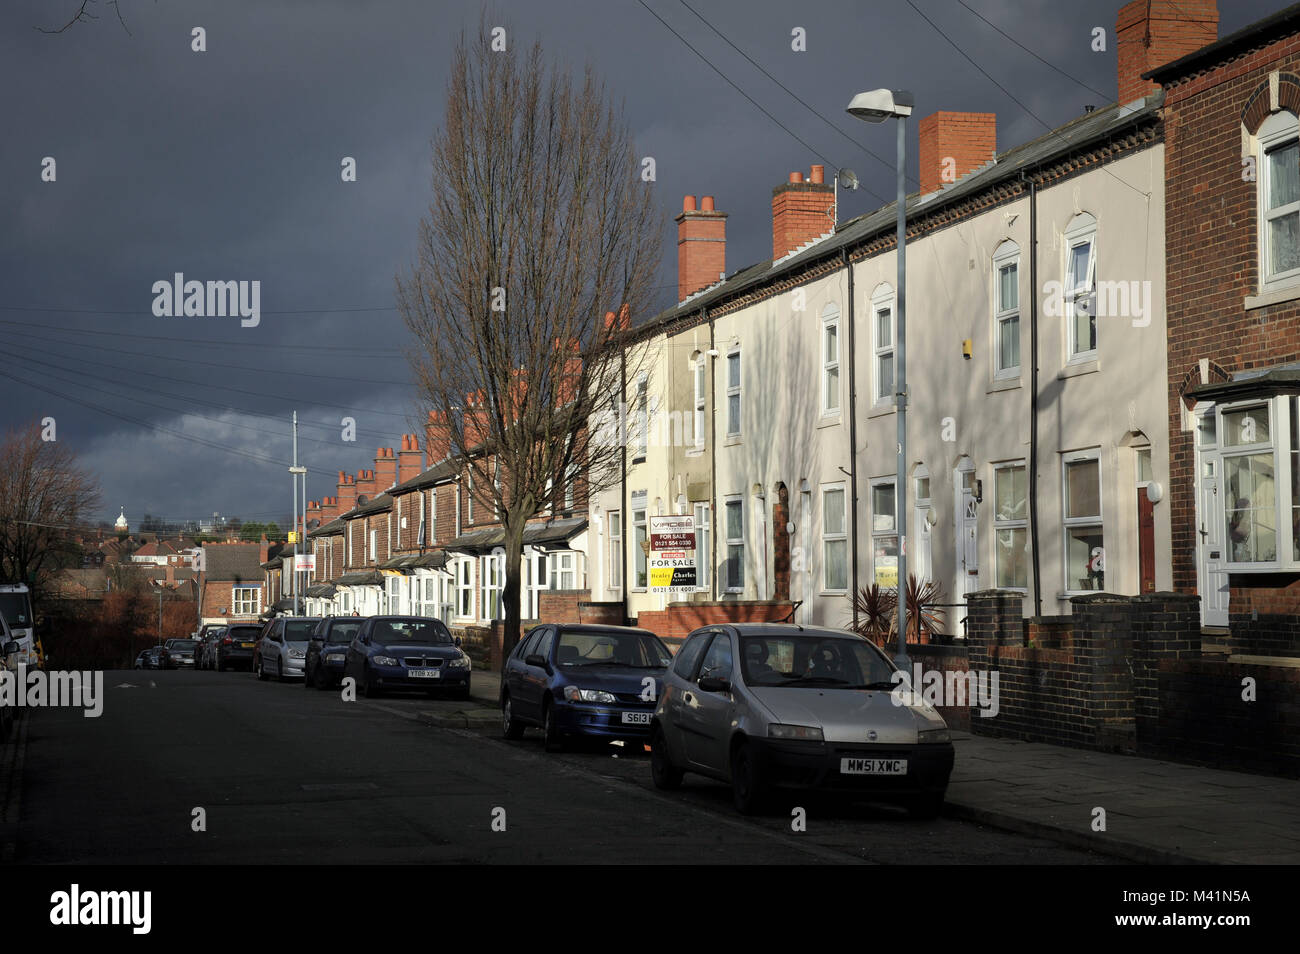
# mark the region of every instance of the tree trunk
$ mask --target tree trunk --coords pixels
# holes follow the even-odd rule
[[[521,625],[522,565],[522,543],[525,520],[511,516],[507,518],[505,541],[505,578],[502,596],[505,612],[503,635],[503,661],[511,653],[519,641]]]

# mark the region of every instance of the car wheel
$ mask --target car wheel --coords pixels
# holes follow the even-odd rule
[[[758,768],[750,743],[743,741],[733,748],[731,760],[731,771],[734,803],[739,812],[746,815],[759,813],[763,807],[765,794]]]
[[[368,668],[363,670],[363,675],[361,681],[361,687],[362,695],[368,698],[377,698],[380,694],[378,688],[374,685],[372,677]]]
[[[666,741],[661,727],[656,726],[652,733],[650,745],[651,749],[651,765],[652,779],[655,787],[661,790],[673,790],[678,788],[683,780],[684,772],[672,764],[666,748]]]
[[[282,683],[286,681],[286,678],[283,671],[283,663],[281,659],[277,661],[277,681]]]
[[[502,701],[503,733],[505,739],[512,740],[522,739],[525,729],[524,724],[513,717],[511,700],[508,694],[503,694]]]
[[[265,672],[263,660],[259,657],[255,663],[255,670],[258,680],[265,681],[270,678]]]
[[[944,791],[917,796],[908,801],[905,806],[910,817],[916,819],[931,820],[937,818],[941,813],[944,800]]]
[[[555,706],[548,701],[544,704],[543,719],[544,747],[547,752],[560,752],[564,750],[564,740],[560,732],[557,720],[555,716]]]

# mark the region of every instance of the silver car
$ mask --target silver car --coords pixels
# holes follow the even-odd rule
[[[737,810],[747,814],[761,809],[773,788],[822,789],[903,803],[914,817],[935,817],[940,811],[955,757],[947,726],[937,711],[896,684],[894,663],[872,643],[846,631],[787,624],[723,624],[698,629],[687,637],[666,676],[651,728],[651,769],[657,788],[676,789],[686,771],[731,783]]]
[[[278,617],[268,622],[254,651],[253,669],[260,680],[265,680],[274,675],[282,682],[290,678],[305,678],[305,667],[306,653],[312,632],[320,621],[320,617]]]

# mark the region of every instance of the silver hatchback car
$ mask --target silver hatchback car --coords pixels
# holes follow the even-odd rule
[[[274,675],[281,682],[291,678],[305,678],[305,658],[311,633],[320,621],[320,617],[280,617],[268,621],[254,650],[253,668],[258,678],[263,681]]]
[[[934,817],[940,812],[955,757],[947,726],[937,711],[896,685],[894,663],[872,643],[846,631],[789,624],[722,624],[696,630],[686,638],[666,676],[651,728],[651,765],[654,784],[661,789],[676,788],[687,771],[731,783],[737,809],[745,814],[760,810],[772,788],[820,789],[903,803],[914,817]]]

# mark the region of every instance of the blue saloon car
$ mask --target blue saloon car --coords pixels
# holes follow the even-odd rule
[[[648,740],[651,721],[672,654],[653,632],[630,627],[570,624],[545,624],[530,630],[507,659],[502,676],[501,705],[505,738],[520,739],[528,725],[542,728],[548,752],[561,750],[568,739],[581,738],[600,740]]]
[[[366,618],[346,652],[345,675],[353,677],[362,694],[372,697],[391,690],[417,690],[435,694],[450,692],[457,698],[467,699],[470,693],[472,664],[469,656],[461,650],[459,637],[454,639],[444,623],[435,618],[400,616],[377,616]]]
[[[329,689],[338,685],[343,677],[347,651],[352,641],[359,631],[363,622],[361,618],[346,616],[333,616],[322,619],[311,635],[306,654],[304,686],[311,688]]]

